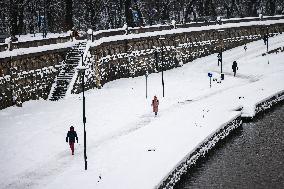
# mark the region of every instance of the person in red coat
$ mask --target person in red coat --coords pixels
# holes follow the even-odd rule
[[[152,101],[151,107],[152,105],[153,107],[153,111],[155,114],[156,117],[157,115],[159,103],[159,101],[155,95],[154,98]]]
[[[72,155],[74,155],[74,149],[75,137],[77,141],[78,144],[78,139],[76,131],[74,131],[74,127],[72,125],[70,128],[70,131],[68,131],[66,139],[66,141],[67,143],[69,138],[69,143],[71,151],[72,151]]]

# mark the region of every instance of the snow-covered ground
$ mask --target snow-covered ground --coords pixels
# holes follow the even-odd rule
[[[145,98],[145,77],[122,79],[108,83],[101,89],[90,90],[86,92],[87,142],[88,170],[84,171],[83,146],[82,103],[81,94],[72,96],[66,99],[55,102],[41,100],[25,102],[22,108],[12,107],[0,111],[0,131],[1,135],[0,162],[0,186],[4,188],[36,188],[69,189],[86,188],[109,189],[117,188],[126,189],[147,189],[154,188],[175,166],[182,159],[208,136],[223,124],[229,121],[241,112],[234,111],[244,104],[249,108],[262,99],[284,89],[284,53],[273,54],[266,56],[260,56],[267,50],[262,40],[247,45],[248,49],[245,53],[243,46],[236,48],[223,53],[225,80],[220,83],[214,81],[210,89],[207,72],[213,73],[213,77],[220,81],[220,69],[217,65],[217,58],[216,54],[195,60],[181,67],[164,72],[165,86],[165,97],[162,96],[161,73],[151,74],[148,78],[148,99]],[[72,124],[79,135],[79,144],[75,143],[75,155],[72,156],[68,145],[65,141],[66,134]],[[284,47],[284,35],[279,35],[269,39],[270,49]],[[160,101],[159,114],[155,118],[151,108],[151,99],[156,94]],[[231,67],[234,60],[238,62],[239,69],[236,77],[233,77]]]
[[[38,40],[53,38],[64,37],[68,36],[70,35],[66,32],[62,32],[64,33],[47,33],[46,37],[44,39],[42,33],[29,34],[23,35],[15,35],[17,36],[14,36],[18,38],[18,42],[24,42]]]

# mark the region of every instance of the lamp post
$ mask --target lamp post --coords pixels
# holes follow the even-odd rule
[[[43,27],[42,31],[43,33],[43,38],[46,38],[47,34],[46,27],[46,0],[44,0],[43,3],[44,4],[43,7],[43,17],[41,18],[43,18],[42,22],[44,23],[42,23]]]
[[[13,75],[14,77],[13,71],[14,69],[12,67],[12,62],[11,64],[12,60],[12,58],[10,55],[9,63],[9,67],[10,81],[10,86],[12,101],[12,105],[14,105],[15,100],[14,97],[14,93],[13,95],[14,91],[14,82]]]
[[[175,57],[175,65],[177,66],[181,66],[181,64],[179,60],[180,58],[180,53],[178,53],[179,51],[177,50],[181,48],[179,48],[180,39],[175,39],[177,40],[174,40],[175,55],[174,59]]]
[[[221,68],[221,80],[224,80],[223,68],[222,59],[223,43],[223,40],[222,33],[220,33],[225,31],[223,30],[218,30],[220,43],[219,44],[218,62],[218,67],[220,62]]]
[[[85,107],[85,97],[84,93],[85,87],[84,79],[85,75],[85,70],[88,69],[84,66],[83,55],[82,53],[82,66],[77,67],[78,71],[81,73],[82,79],[82,86],[83,102],[83,118],[84,134],[84,156],[85,166],[85,170],[87,170],[87,163],[86,146],[86,130],[85,126],[86,124]]]
[[[269,45],[268,47],[269,43],[269,31],[267,26],[266,31],[266,33],[264,37],[265,37],[266,45],[267,51],[267,55],[268,63],[269,65],[269,59],[268,55],[269,57],[268,51]]]
[[[263,36],[264,44],[266,45],[267,51],[268,53],[268,47],[269,33],[268,27],[266,27],[266,33],[264,27],[263,29]]]
[[[268,53],[268,48],[269,40],[269,36],[267,34],[267,42],[266,40],[267,47],[267,51]]]
[[[147,94],[148,93],[147,84],[148,74],[149,76],[147,69],[145,73],[146,86],[146,100],[148,95]]]
[[[161,56],[162,60],[162,81],[163,95],[164,98],[164,79],[163,75],[165,74],[163,74],[164,66],[164,57],[163,53],[164,49],[163,51],[164,47],[164,41],[162,41],[166,39],[161,37],[159,39],[161,42],[162,47],[161,54],[162,58]]]
[[[91,33],[92,37],[92,42],[94,42],[94,38],[93,29],[92,30],[92,35]]]

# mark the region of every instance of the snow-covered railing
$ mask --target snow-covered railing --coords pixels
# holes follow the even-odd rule
[[[96,47],[102,45],[100,44],[104,44],[116,42],[122,42],[126,40],[132,40],[137,39],[137,40],[145,38],[155,37],[166,36],[166,38],[168,38],[173,35],[196,32],[204,32],[214,30],[218,33],[222,30],[222,31],[228,29],[237,29],[241,27],[243,28],[247,27],[248,28],[260,27],[262,26],[261,30],[259,34],[267,32],[265,27],[266,27],[279,24],[284,24],[284,17],[283,19],[260,21],[256,21],[240,23],[237,24],[233,23],[229,23],[222,25],[211,25],[209,26],[205,25],[201,27],[179,28],[170,30],[166,30],[154,32],[149,32],[136,34],[122,35],[112,36],[114,37],[103,38],[99,40],[95,41],[91,44],[91,47]]]
[[[174,28],[173,24],[167,24],[163,25],[159,24],[160,25],[156,25],[141,27],[129,27],[128,30],[128,34],[137,34],[142,33],[153,32],[169,30],[174,29]],[[275,20],[284,19],[284,15],[277,15],[275,16],[265,16],[261,18],[259,17],[255,17],[237,18],[223,19],[221,20],[221,24],[237,23],[245,22],[260,21]],[[107,37],[126,34],[125,28],[116,28],[118,29],[101,30],[94,32],[93,33],[93,37],[96,41],[97,40],[103,37]],[[175,24],[175,28],[186,28],[199,27],[220,24],[216,21],[210,21],[208,22],[193,22],[181,24]]]
[[[69,36],[64,36],[62,37],[50,38],[42,39],[38,39],[30,41],[14,42],[12,42],[11,47],[11,49],[15,49],[26,48],[42,46],[47,45],[62,43],[64,43],[71,40]],[[0,52],[7,50],[8,46],[8,44],[0,44]]]
[[[52,38],[42,39],[37,39],[26,41],[13,42],[12,45],[12,49],[26,48],[52,44],[61,43],[66,42],[70,40],[70,36],[66,35],[68,36],[50,37]],[[130,34],[134,34],[152,32],[162,31],[174,29],[174,26],[170,24],[166,24],[168,25],[156,25],[141,27],[128,28],[128,33]],[[284,15],[278,15],[276,16],[265,16],[261,18],[259,17],[238,18],[224,19],[221,22],[222,24],[246,22],[259,21],[275,20],[284,19]],[[95,31],[93,34],[93,39],[97,40],[104,37],[107,37],[119,35],[123,35],[126,33],[125,28],[119,28],[115,29],[103,30]],[[210,21],[208,22],[195,22],[180,24],[175,24],[175,28],[186,28],[199,27],[219,24],[215,21]],[[7,44],[0,44],[0,52],[7,50],[8,46]]]

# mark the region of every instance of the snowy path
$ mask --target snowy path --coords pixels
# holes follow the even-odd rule
[[[0,111],[0,130],[2,141],[0,152],[0,186],[4,188],[89,188],[142,188],[153,188],[181,159],[221,125],[240,113],[235,111],[243,102],[253,103],[253,99],[257,99],[284,89],[283,85],[280,81],[284,81],[284,53],[273,54],[262,57],[261,53],[267,52],[262,40],[247,45],[247,52],[241,47],[224,52],[224,64],[225,80],[220,83],[213,82],[210,90],[207,72],[213,72],[213,78],[219,78],[220,67],[217,67],[217,61],[216,54],[198,59],[179,68],[164,72],[165,82],[165,98],[162,98],[161,73],[151,74],[148,79],[148,96],[157,95],[160,100],[159,115],[155,118],[151,110],[151,98],[145,99],[145,77],[116,80],[107,84],[100,90],[91,90],[86,93],[88,171],[84,171],[83,152],[82,105],[81,96],[77,95],[61,101],[53,102],[43,100],[26,102],[22,108],[13,107]],[[71,156],[65,137],[67,130],[72,123],[79,134],[79,145],[75,145],[75,156]],[[270,49],[284,47],[284,35],[280,35],[270,39]],[[232,76],[231,67],[233,60],[237,60],[239,68],[236,79]],[[237,97],[246,97],[241,100]]]

